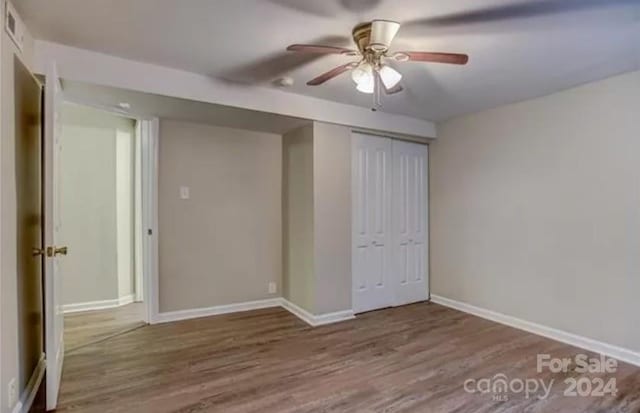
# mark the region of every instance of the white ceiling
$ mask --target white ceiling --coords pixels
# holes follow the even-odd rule
[[[392,19],[403,23],[392,49],[467,53],[471,58],[467,66],[415,63],[396,64],[403,74],[406,91],[383,99],[383,111],[435,121],[553,92],[620,73],[640,69],[640,0],[321,0],[131,0],[20,0],[16,6],[35,37],[123,57],[182,69],[238,82],[278,87],[271,83],[284,74],[292,76],[296,83],[288,91],[368,107],[371,96],[357,93],[347,74],[319,87],[306,87],[306,80],[349,60],[342,56],[309,57],[287,53],[283,50],[291,43],[351,45],[350,30],[357,23],[375,18]]]
[[[281,134],[309,123],[308,120],[238,108],[214,104],[158,95],[70,81],[63,81],[64,98],[70,102],[88,105],[100,109],[119,112],[126,116],[145,118],[159,117],[159,118],[202,123],[216,126],[243,129]],[[117,106],[121,103],[128,103],[131,108],[124,112]]]

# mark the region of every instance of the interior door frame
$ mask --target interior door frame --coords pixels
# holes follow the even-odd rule
[[[135,120],[140,123],[141,135],[137,138],[141,139],[142,159],[141,171],[142,175],[142,209],[141,213],[143,226],[143,281],[144,285],[143,294],[143,299],[145,306],[145,323],[154,324],[158,323],[159,305],[159,279],[158,270],[159,266],[158,241],[158,170],[159,148],[159,118],[131,112],[126,112],[110,107],[99,104],[89,100],[73,98],[63,95],[63,102],[85,106],[107,112],[113,115]]]
[[[142,220],[144,224],[143,229],[143,258],[145,262],[143,269],[144,289],[143,294],[146,305],[146,322],[150,324],[157,324],[159,315],[159,244],[158,203],[159,137],[160,123],[158,118],[140,119],[142,130],[146,128],[146,132],[141,133],[142,145]],[[145,227],[148,233],[144,233]]]
[[[427,182],[426,203],[427,212],[426,221],[426,234],[427,252],[426,256],[427,262],[426,268],[427,301],[431,301],[431,245],[431,227],[430,223],[431,207],[431,151],[430,144],[433,140],[395,134],[390,134],[359,128],[352,128],[350,136],[352,151],[354,146],[354,134],[369,135],[376,137],[387,138],[391,140],[422,144],[427,147],[427,153],[426,184]],[[352,276],[351,307],[353,311],[354,303],[355,294],[353,286],[354,284],[354,266],[352,261],[352,269],[351,278]],[[354,176],[351,177],[352,187],[352,203],[351,207],[353,212],[354,206]],[[394,304],[391,306],[396,306],[395,299],[395,290],[392,291]],[[353,154],[351,160],[352,164],[351,167],[352,175],[354,170],[353,159]],[[351,255],[353,260],[353,254],[354,242],[352,238],[352,251]],[[353,221],[354,214],[352,211],[351,217]],[[353,229],[351,235],[353,239]],[[393,212],[391,219],[393,221]],[[352,223],[352,229],[354,224]]]

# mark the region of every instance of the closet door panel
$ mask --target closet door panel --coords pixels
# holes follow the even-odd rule
[[[394,293],[394,305],[401,305],[428,299],[428,237],[427,233],[428,209],[428,165],[427,146],[413,143],[398,141],[393,141],[393,210],[392,223],[394,230],[393,261],[395,280]]]
[[[353,276],[353,304],[354,312],[362,312],[391,306],[393,298],[393,282],[390,276],[391,270],[391,244],[392,234],[390,222],[391,204],[391,143],[390,139],[360,134],[353,134],[352,159],[353,227],[353,251],[352,270]]]

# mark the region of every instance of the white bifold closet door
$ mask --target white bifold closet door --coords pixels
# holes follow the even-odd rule
[[[392,221],[393,241],[394,305],[401,305],[426,300],[428,296],[428,185],[428,147],[424,145],[394,140],[392,145],[393,159]]]
[[[427,146],[358,133],[354,133],[352,146],[353,232],[353,256],[352,260],[353,292],[353,308],[356,313],[397,305],[426,300],[428,296],[428,273],[427,188],[428,168]]]
[[[363,312],[392,305],[393,301],[391,242],[393,238],[390,224],[391,212],[391,188],[392,184],[391,163],[391,139],[360,134],[354,134],[352,144],[352,178],[353,234],[352,238],[353,248],[352,262],[353,292],[353,304],[354,312]]]

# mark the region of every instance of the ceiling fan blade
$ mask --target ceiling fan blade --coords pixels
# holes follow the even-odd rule
[[[356,67],[358,63],[356,62],[352,62],[337,67],[329,71],[324,73],[317,77],[307,82],[307,85],[312,86],[316,86],[322,84],[331,79],[339,75]]]
[[[296,12],[324,18],[331,17],[335,17],[340,11],[338,7],[330,2],[321,2],[317,1],[313,2],[302,2],[298,0],[266,0],[284,8],[292,10]]]
[[[350,13],[362,13],[369,12],[380,4],[382,0],[342,0],[336,1],[312,1],[290,0],[266,0],[270,2],[299,13],[302,13],[318,17],[336,17],[341,14]]]
[[[246,84],[250,85],[262,83],[271,82],[301,67],[326,56],[326,55],[314,53],[291,53],[284,50],[261,57],[243,64],[230,67],[223,71],[211,74],[231,83]],[[345,36],[328,35],[308,40],[314,44],[323,44],[344,45],[350,44],[351,39]]]
[[[294,44],[287,47],[287,51],[306,53],[319,54],[339,54],[348,55],[352,56],[358,53],[354,50],[341,47],[318,45]]]
[[[638,4],[638,0],[534,0],[522,0],[522,1],[493,6],[487,6],[472,10],[466,10],[438,16],[424,18],[405,22],[405,27],[422,26],[430,27],[445,26],[454,26],[495,22],[516,19],[522,19],[585,10],[603,8],[611,8],[623,6],[633,6]]]
[[[428,52],[406,51],[392,53],[391,57],[396,60],[401,62],[404,61],[411,61],[432,62],[465,65],[468,61],[468,55],[464,54],[448,53]]]

